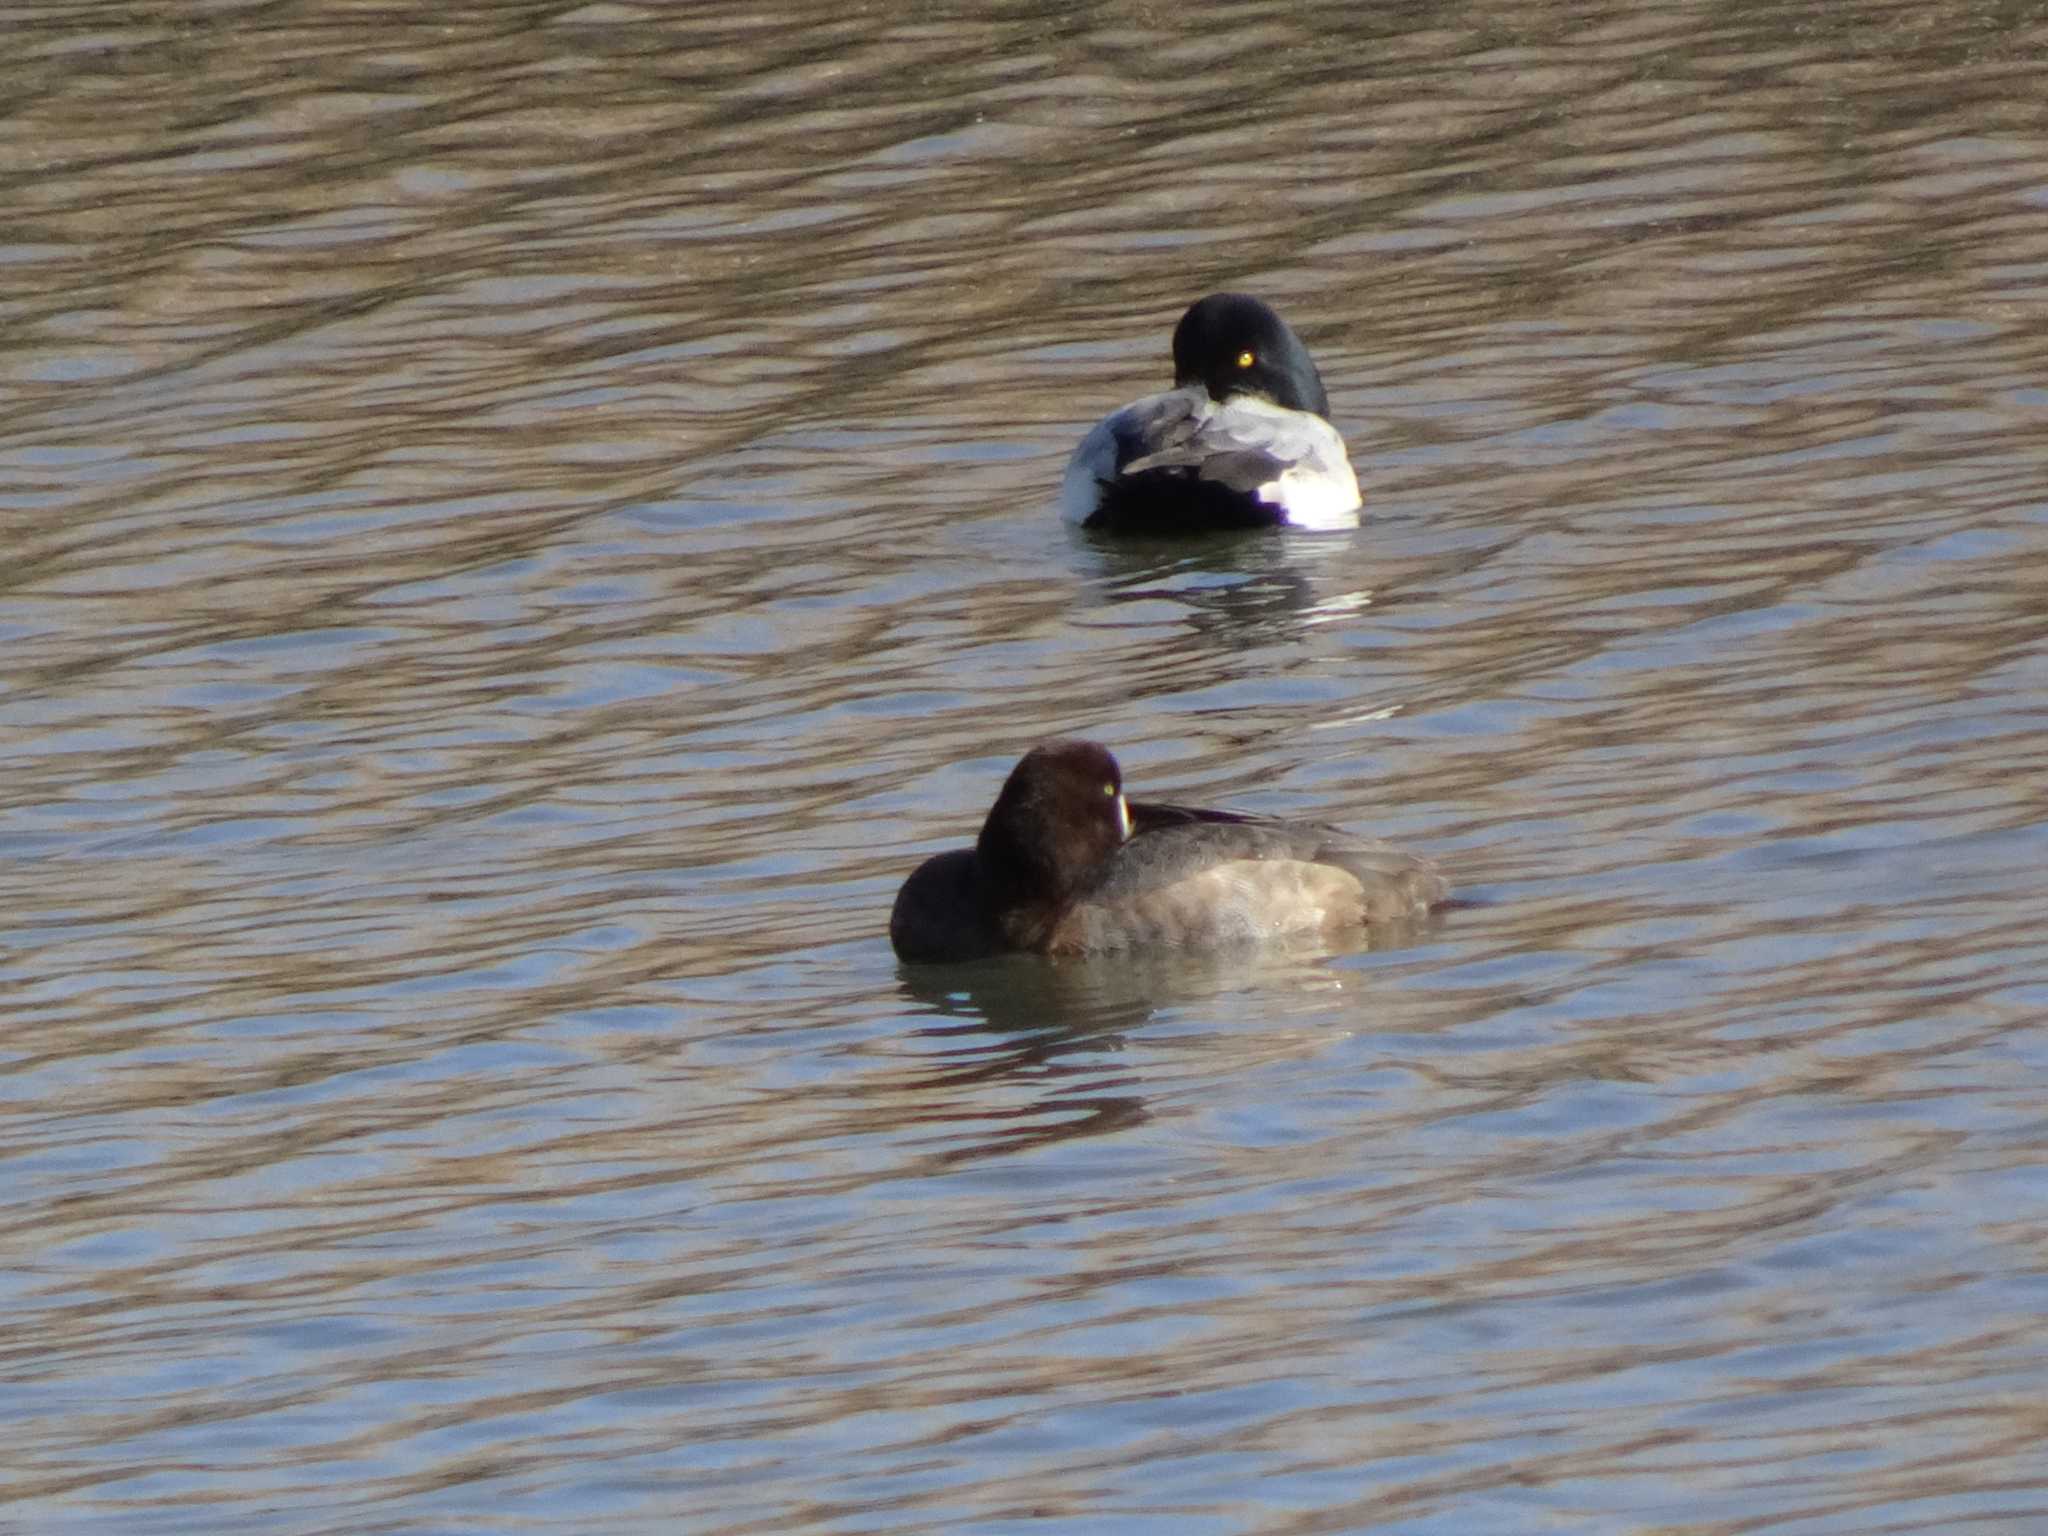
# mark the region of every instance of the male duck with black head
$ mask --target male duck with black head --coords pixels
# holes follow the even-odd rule
[[[1099,422],[1083,439],[1066,469],[1061,496],[1062,517],[1092,530],[1151,535],[1266,527],[1331,530],[1357,527],[1362,497],[1343,440],[1329,421],[1326,391],[1306,347],[1270,306],[1246,294],[1218,293],[1199,300],[1181,318],[1172,338],[1175,388],[1137,400]]]
[[[1009,953],[1068,955],[1169,948],[1210,950],[1296,937],[1336,938],[1371,925],[1419,916],[1448,896],[1448,884],[1429,862],[1377,841],[1355,838],[1332,827],[1180,806],[1129,802],[1116,759],[1099,743],[1065,740],[1041,744],[1011,771],[972,848],[933,855],[910,876],[896,898],[890,925],[892,945],[905,961],[962,961]]]

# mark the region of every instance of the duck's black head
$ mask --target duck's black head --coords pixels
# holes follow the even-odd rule
[[[983,880],[994,887],[989,894],[1001,902],[1060,900],[1074,893],[1129,835],[1130,821],[1118,764],[1108,749],[1089,741],[1067,740],[1044,743],[1030,751],[1011,772],[980,833],[975,849]]]
[[[1257,395],[1285,408],[1307,411],[1328,418],[1328,401],[1320,376],[1305,346],[1271,307],[1248,294],[1220,293],[1203,298],[1190,307],[1176,327],[1172,341],[1176,388],[1200,383],[1219,404],[1234,395]]]

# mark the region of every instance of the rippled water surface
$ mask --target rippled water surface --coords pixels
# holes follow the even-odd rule
[[[2025,1533],[2048,1530],[2048,835],[2048,14],[2037,4],[659,6],[16,5],[0,65],[0,1365],[0,1528],[42,1532],[802,1532]],[[1055,732],[1104,738],[1140,792],[1329,819],[1438,856],[1469,900],[1423,931],[1357,954],[904,970],[883,937],[893,888],[920,856],[966,839],[1022,747]],[[1050,506],[1064,455],[1088,420],[1163,381],[1166,333],[1189,298],[1225,286],[1272,297],[1317,352],[1373,514],[1358,535],[1119,548],[1069,533]]]

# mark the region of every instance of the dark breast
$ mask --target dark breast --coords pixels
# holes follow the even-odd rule
[[[982,958],[1003,952],[1008,947],[984,911],[975,874],[976,860],[972,850],[962,849],[932,856],[919,866],[899,890],[891,914],[890,937],[897,956],[909,961],[958,961]]]

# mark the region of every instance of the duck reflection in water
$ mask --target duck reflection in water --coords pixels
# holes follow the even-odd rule
[[[919,1119],[958,1130],[960,1139],[937,1156],[944,1162],[957,1162],[1129,1129],[1152,1118],[1140,1087],[1144,1065],[1162,1040],[1144,1041],[1138,1031],[1175,1010],[1233,993],[1276,998],[1328,993],[1353,986],[1357,979],[1332,967],[1327,950],[1271,946],[1223,955],[1163,951],[1081,957],[1051,965],[1034,956],[1005,956],[956,964],[904,965],[899,974],[904,1002],[935,1020],[913,1034],[931,1048],[924,1068],[908,1085],[932,1100]],[[1246,1037],[1234,1032],[1198,1042],[1174,1034],[1174,1049],[1228,1050]]]

